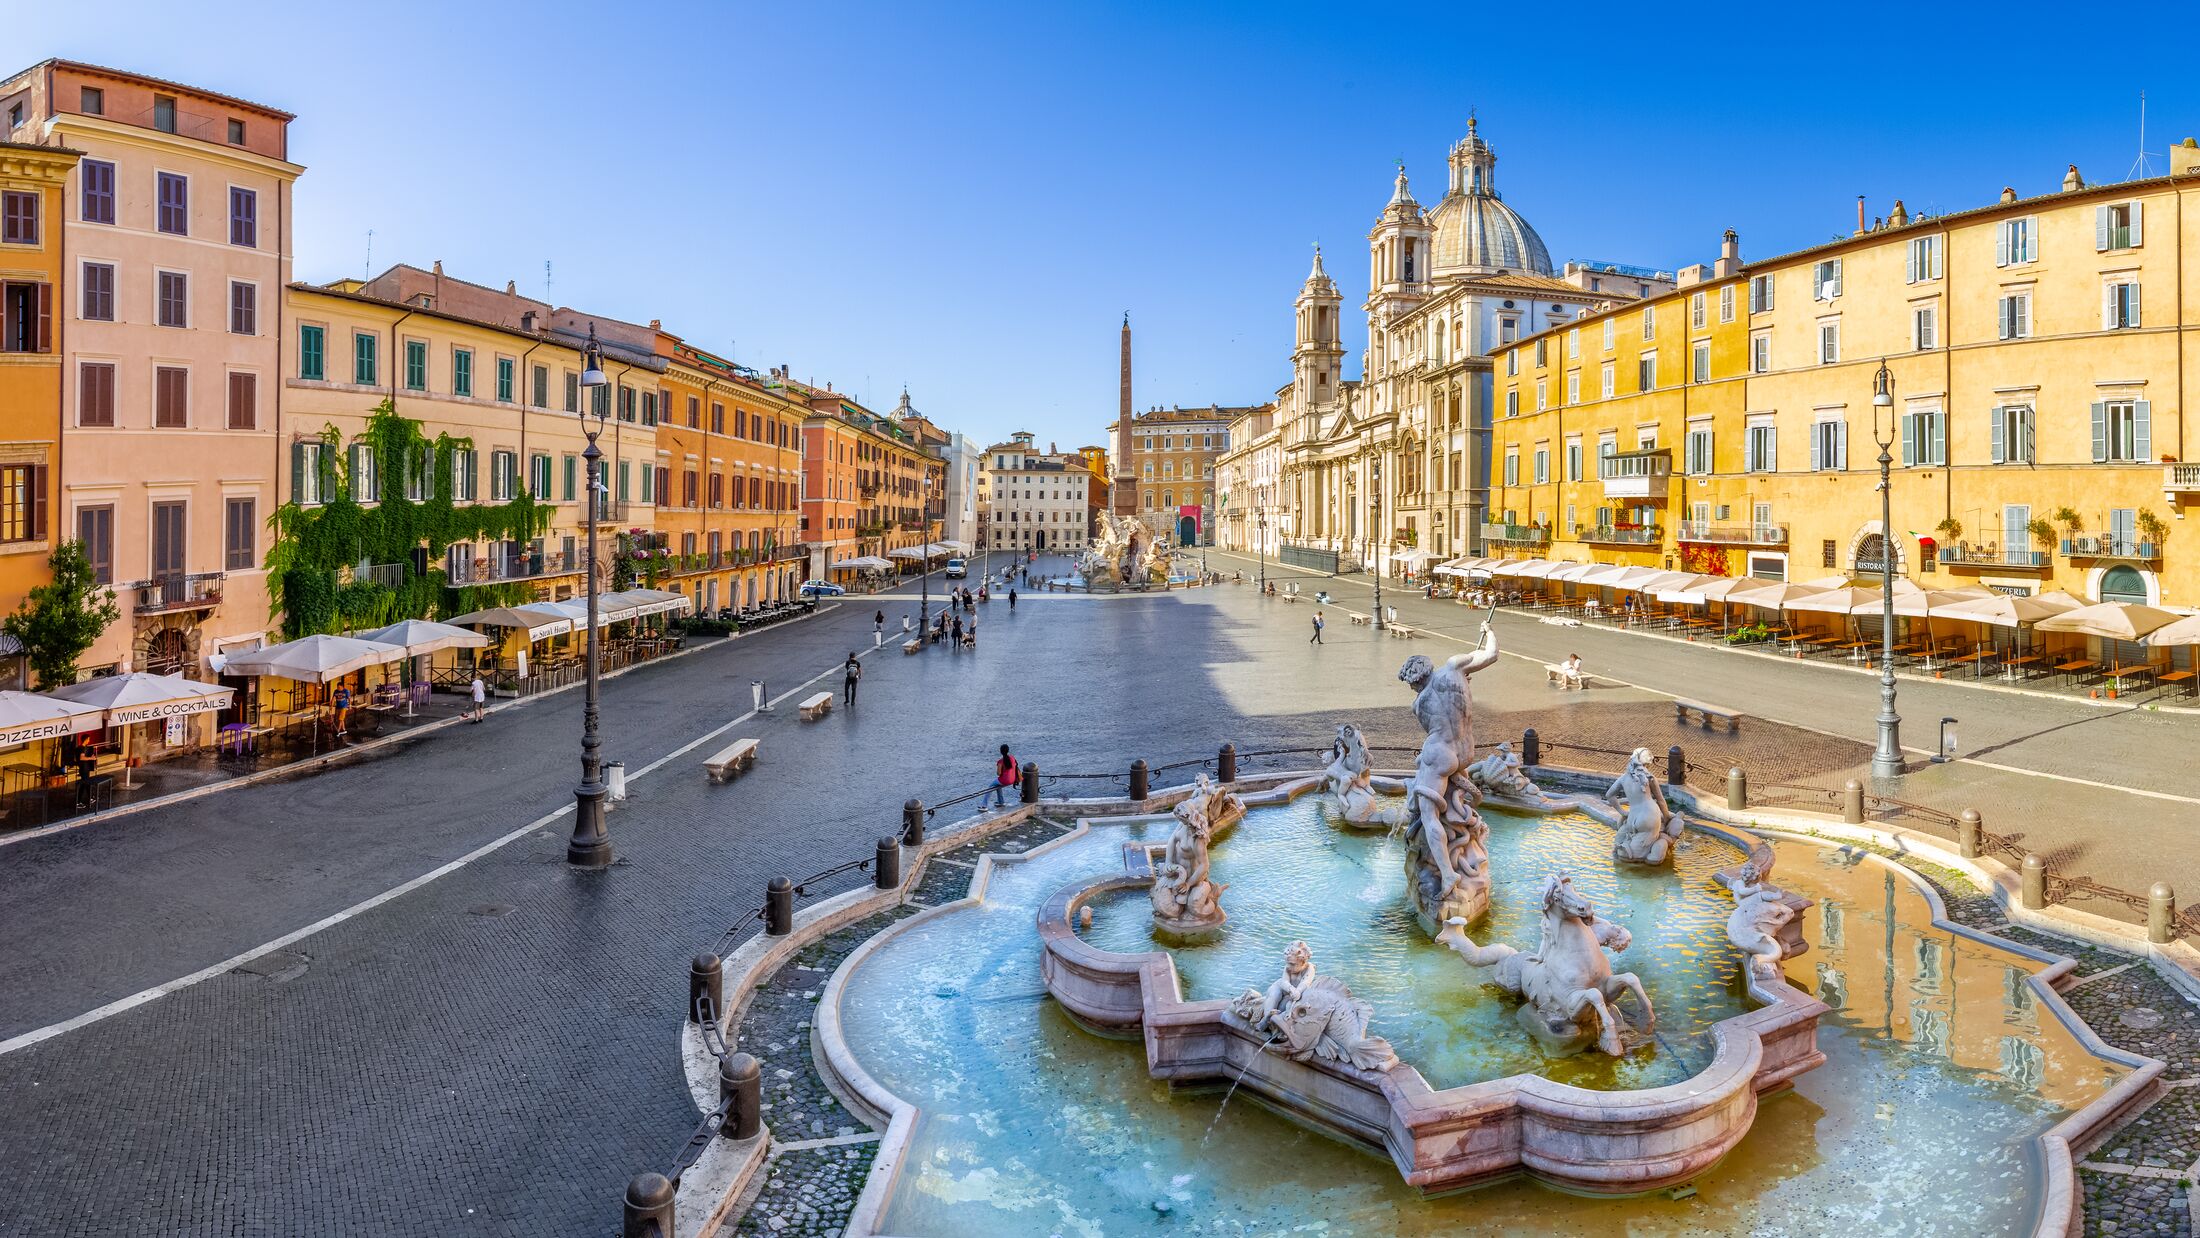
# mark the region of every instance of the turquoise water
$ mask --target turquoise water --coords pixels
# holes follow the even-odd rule
[[[2037,1178],[2032,1139],[2118,1077],[2081,1049],[2021,983],[2033,964],[1932,927],[1926,901],[1907,881],[1853,855],[1802,843],[1779,845],[1779,879],[1821,904],[1807,912],[1811,951],[1788,963],[1788,974],[1834,1007],[1819,1032],[1829,1062],[1763,1103],[1753,1132],[1684,1199],[1584,1200],[1518,1180],[1434,1201],[1418,1198],[1386,1160],[1302,1129],[1240,1098],[1218,1117],[1219,1093],[1173,1095],[1145,1074],[1142,1044],[1099,1038],[1075,1026],[1042,990],[1033,917],[1046,896],[1073,880],[1120,870],[1121,842],[1148,827],[1101,826],[1038,857],[996,866],[986,902],[937,915],[886,940],[849,979],[841,1008],[850,1044],[876,1079],[922,1111],[881,1229],[897,1235],[1334,1234],[1986,1234],[2029,1227]],[[1179,957],[1188,990],[1223,995],[1272,980],[1281,958],[1267,938],[1308,937],[1319,965],[1376,1003],[1374,1028],[1418,1064],[1489,1064],[1526,1053],[1508,1004],[1448,954],[1423,959],[1416,928],[1369,889],[1398,891],[1396,844],[1374,836],[1337,837],[1308,854],[1313,800],[1257,811],[1215,850],[1231,921],[1224,943]],[[1635,914],[1691,926],[1643,931],[1617,962],[1650,982],[1668,962],[1697,976],[1681,989],[1719,989],[1738,964],[1720,935],[1703,962],[1702,909],[1688,895],[1647,892]],[[1508,834],[1551,830],[1541,864],[1563,856],[1601,906],[1612,886],[1684,879],[1613,877],[1579,824],[1492,821],[1499,890],[1481,935],[1525,943],[1507,924]],[[1382,946],[1405,969],[1455,988],[1440,1007],[1490,1031],[1479,1049],[1379,997],[1404,985],[1371,969],[1382,926],[1395,923],[1408,944]],[[1712,998],[1660,1000],[1661,1023],[1710,1014]],[[1137,939],[1135,915],[1103,913],[1093,934]],[[1678,1051],[1604,1069],[1650,1071],[1691,1045],[1679,1026]],[[1315,940],[1324,931],[1366,943],[1364,954]],[[1705,853],[1683,861],[1717,868],[1721,847],[1698,841]],[[1335,888],[1287,888],[1324,872]],[[1269,890],[1306,895],[1268,907]]]

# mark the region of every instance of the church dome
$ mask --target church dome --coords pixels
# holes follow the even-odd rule
[[[1495,151],[1478,135],[1476,122],[1470,118],[1468,135],[1453,147],[1449,158],[1451,187],[1429,216],[1435,231],[1433,262],[1435,275],[1486,274],[1500,270],[1555,275],[1549,252],[1539,235],[1518,212],[1503,202],[1494,185]]]

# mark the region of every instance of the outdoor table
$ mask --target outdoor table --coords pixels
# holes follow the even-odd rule
[[[2098,668],[2094,661],[2079,659],[2056,664],[2052,669],[2059,674],[2069,674],[2074,678],[2079,673]]]
[[[2004,667],[2005,676],[2013,677],[2017,668],[2033,666],[2044,661],[2044,655],[2036,654],[2031,654],[2004,660]]]
[[[8,778],[21,778],[24,785],[17,790],[27,790],[35,788],[44,780],[45,770],[34,762],[14,762],[0,768],[0,774]]]
[[[2157,677],[2158,687],[2163,688],[2172,683],[2188,683],[2195,680],[2196,672],[2190,669],[2182,669],[2168,672]],[[2189,692],[2200,692],[2200,685],[2196,685],[2194,689],[2188,689]]]
[[[2113,668],[2105,672],[2106,676],[2113,679],[2136,678],[2143,678],[2156,674],[2156,668],[2151,664],[2132,664]]]

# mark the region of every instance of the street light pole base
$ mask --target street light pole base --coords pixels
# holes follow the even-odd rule
[[[610,866],[616,859],[605,826],[605,804],[609,789],[601,784],[585,784],[576,789],[576,823],[568,846],[567,863],[579,868],[596,869]]]

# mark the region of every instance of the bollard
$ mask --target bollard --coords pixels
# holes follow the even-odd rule
[[[1522,763],[1527,766],[1540,766],[1540,738],[1536,729],[1528,728],[1523,732],[1522,745]]]
[[[1843,789],[1843,819],[1846,824],[1859,825],[1864,822],[1864,793],[1862,783],[1854,778],[1845,782]]]
[[[1730,811],[1745,811],[1748,805],[1746,773],[1741,767],[1731,767],[1727,777],[1727,798]]]
[[[757,1136],[761,1123],[761,1065],[754,1056],[745,1052],[729,1052],[719,1058],[720,1102],[733,1102],[721,1128],[721,1134],[732,1139],[748,1139]]]
[[[2167,882],[2157,882],[2150,889],[2148,899],[2148,940],[2155,944],[2166,944],[2174,940],[2175,904],[2173,888]]]
[[[714,1018],[723,1013],[723,966],[718,956],[709,952],[695,955],[691,965],[689,1016],[691,1022],[701,1022],[700,1008],[703,1001],[707,999]]]
[[[2027,854],[2023,859],[2021,871],[2021,904],[2025,909],[2040,910],[2046,906],[2046,863],[2038,854]]]
[[[661,1174],[645,1171],[632,1178],[625,1192],[622,1238],[672,1238],[674,1231],[674,1189],[670,1180]]]
[[[1237,779],[1237,755],[1233,744],[1226,742],[1219,749],[1217,764],[1218,780],[1223,783],[1234,783]]]
[[[793,925],[793,905],[794,893],[791,880],[784,876],[775,876],[768,882],[766,908],[766,934],[772,936],[784,937],[791,933]]]
[[[1021,802],[1025,804],[1037,804],[1039,800],[1040,785],[1039,780],[1039,767],[1033,762],[1026,761],[1022,766]]]
[[[921,847],[925,840],[925,809],[921,800],[913,798],[904,803],[904,827],[901,840],[904,846]]]
[[[877,840],[874,867],[875,889],[888,890],[897,888],[900,883],[900,848],[897,838],[885,835]]]
[[[1959,816],[1959,827],[1960,854],[1966,859],[1979,857],[1982,852],[1982,822],[1980,814],[1974,809],[1966,809]]]
[[[1129,770],[1129,791],[1128,798],[1134,801],[1143,801],[1149,797],[1150,785],[1149,773],[1147,764],[1143,759],[1133,760]]]
[[[1668,748],[1667,759],[1667,774],[1666,781],[1669,786],[1677,787],[1685,785],[1686,771],[1686,759],[1682,749],[1678,744]]]

